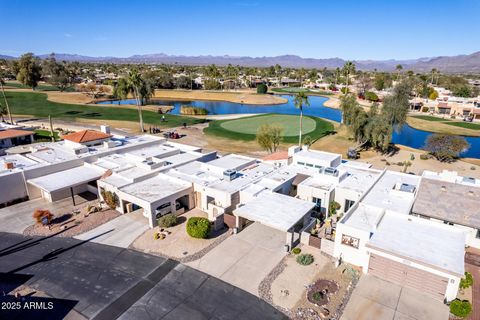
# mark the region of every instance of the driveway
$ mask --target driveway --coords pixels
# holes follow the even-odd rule
[[[139,211],[124,214],[92,230],[74,237],[75,238],[81,240],[85,240],[93,238],[92,242],[113,246],[124,248],[126,248],[139,236],[149,228],[148,221]]]
[[[42,302],[47,306],[52,302],[53,310],[0,310],[0,318],[13,320],[28,319],[92,319],[97,320],[126,319],[287,319],[284,315],[257,297],[194,269],[182,265],[175,261],[130,250],[62,237],[28,237],[11,233],[0,233],[0,287],[7,295],[2,297],[2,301],[20,301],[12,296],[12,291],[22,285],[47,293],[48,297],[41,298],[24,295],[25,302]]]
[[[58,212],[64,212],[72,210],[74,208],[71,197],[54,202],[49,202],[42,198],[35,199],[23,202],[7,207],[0,209],[0,232],[22,233],[28,227],[34,224],[34,220],[32,216],[35,209],[41,209],[50,210],[54,215]],[[78,206],[86,204],[87,200],[76,194],[75,199]]]
[[[284,251],[284,246],[286,242],[286,233],[267,227],[259,223],[253,223],[237,234],[231,236],[224,241],[200,259],[186,264],[240,288],[252,294],[258,296],[258,287],[260,283],[268,274],[282,259],[286,254]]]
[[[447,320],[449,317],[449,308],[441,302],[417,291],[368,275],[363,275],[353,292],[341,318],[343,320],[428,320],[432,319],[439,320]]]

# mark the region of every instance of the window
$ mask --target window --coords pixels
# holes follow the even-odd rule
[[[313,167],[313,164],[307,163],[306,162],[306,166],[309,167]]]
[[[358,248],[359,246],[359,239],[343,234],[342,237],[342,244],[353,247],[354,248]]]
[[[345,201],[344,210],[346,213],[355,203],[355,201],[346,199]]]
[[[303,162],[299,162],[298,160],[297,164],[300,165],[304,166],[306,164]]]
[[[321,208],[321,204],[322,200],[319,198],[317,198],[313,197],[312,199],[312,203],[313,201],[316,205],[316,208]]]

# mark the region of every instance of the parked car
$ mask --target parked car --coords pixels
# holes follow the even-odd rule
[[[171,203],[169,202],[159,206],[156,210],[156,219],[157,219],[164,215],[171,213]],[[176,210],[178,210],[182,207],[181,206],[180,202],[176,201]]]

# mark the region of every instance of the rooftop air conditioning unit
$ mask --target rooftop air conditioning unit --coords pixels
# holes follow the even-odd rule
[[[328,167],[324,169],[324,174],[327,175],[334,176],[338,176],[338,170],[336,168]]]
[[[236,178],[237,172],[236,170],[228,169],[223,172],[223,177],[224,175],[225,180],[230,181]]]

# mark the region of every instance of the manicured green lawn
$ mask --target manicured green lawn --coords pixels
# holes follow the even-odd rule
[[[425,115],[415,115],[417,116],[412,116],[412,118],[415,118],[423,120],[438,122],[445,122],[450,121],[452,120],[446,119],[445,119],[433,116]]]
[[[298,141],[299,123],[299,117],[294,115],[289,115],[267,114],[231,120],[219,120],[210,122],[209,126],[203,130],[206,134],[236,140],[250,141],[255,140],[257,131],[260,126],[265,123],[272,124],[278,123],[284,127],[283,136],[283,142],[293,143]],[[330,133],[334,130],[333,124],[327,121],[317,117],[303,116],[303,137],[308,136],[315,140]]]
[[[221,127],[227,130],[241,133],[252,134],[256,134],[260,126],[264,124],[278,125],[282,127],[284,136],[298,136],[299,130],[299,116],[272,114],[270,115],[266,115],[244,118],[228,121],[221,123]],[[314,119],[307,117],[303,117],[303,133],[307,134],[315,130],[316,127],[316,123]]]
[[[34,130],[35,134],[35,139],[38,140],[50,139],[51,138],[50,134],[51,134],[49,130],[36,129],[38,130]],[[59,133],[56,131],[54,131],[54,137],[57,141],[59,138]]]
[[[37,86],[35,90],[40,91],[58,91],[59,89],[58,87],[51,85],[45,84],[41,84]],[[16,82],[5,82],[5,86],[17,88],[26,89],[31,89],[31,88],[20,83]],[[74,90],[74,88],[73,87],[69,87],[64,91],[69,92],[73,92]]]
[[[466,122],[449,122],[445,124],[447,124],[453,126],[465,128],[475,130],[480,130],[480,124],[476,123]]]
[[[6,95],[9,102],[12,114],[23,115],[31,115],[37,117],[48,117],[50,114],[53,118],[70,119],[80,118],[89,119],[129,121],[138,122],[138,112],[134,109],[119,108],[96,105],[80,105],[59,103],[48,101],[46,93],[22,92],[17,92],[7,91]],[[185,121],[188,125],[203,122],[203,120],[190,117],[180,116],[165,114],[166,122],[161,122],[161,115],[151,111],[143,111],[143,119],[146,124],[152,124],[164,127],[173,127],[182,125]]]

